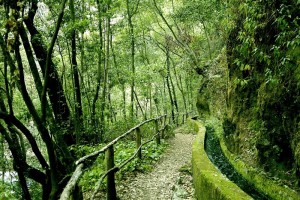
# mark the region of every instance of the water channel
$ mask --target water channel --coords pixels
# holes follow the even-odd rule
[[[211,127],[206,127],[205,146],[205,150],[208,156],[211,161],[227,178],[233,182],[254,199],[257,200],[267,200],[272,199],[259,191],[240,174],[236,171],[232,165],[224,154],[222,150],[218,139],[213,128]]]

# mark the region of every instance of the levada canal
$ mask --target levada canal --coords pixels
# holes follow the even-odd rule
[[[224,154],[221,148],[219,140],[215,134],[214,128],[206,126],[205,146],[205,150],[208,156],[211,161],[227,178],[233,182],[254,199],[257,200],[268,200],[271,198],[259,191],[240,174],[236,171],[232,165]]]

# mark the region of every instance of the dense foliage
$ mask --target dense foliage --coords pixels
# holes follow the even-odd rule
[[[212,113],[224,121],[225,139],[230,150],[255,167],[261,167],[272,175],[282,178],[290,185],[300,179],[300,150],[299,121],[300,53],[299,0],[253,0],[214,1],[204,0],[183,1],[179,0],[128,0],[124,1],[98,0],[93,1],[65,0],[60,1],[44,0],[0,0],[0,176],[2,180],[0,184],[0,198],[47,199],[57,199],[70,178],[75,168],[75,160],[87,153],[99,148],[139,122],[159,115],[168,114],[174,122],[176,114],[194,110],[197,89],[199,93],[197,103],[202,118]],[[102,171],[103,162],[100,156],[98,162],[83,177],[81,185],[77,185],[73,193],[74,198],[78,199],[82,198],[82,188],[86,191],[92,188],[86,180],[92,176],[94,183]],[[118,157],[129,156],[132,137],[117,147]],[[142,168],[148,168],[148,164],[138,166],[134,163],[128,166],[127,171]],[[155,129],[151,125],[144,130],[144,137],[152,137],[147,131]],[[151,152],[147,157],[155,159],[159,156]],[[9,183],[5,178],[6,174],[13,174]],[[286,177],[293,177],[290,181],[286,181]]]
[[[300,20],[299,16],[300,10],[299,1],[289,1],[239,0],[218,2],[212,1],[196,0],[186,4],[179,11],[175,16],[186,16],[186,22],[194,30],[198,27],[207,24],[209,28],[209,37],[205,38],[206,43],[211,38],[212,44],[210,49],[209,44],[197,43],[207,51],[214,50],[211,57],[201,55],[202,60],[200,73],[202,78],[202,84],[200,85],[197,106],[201,117],[220,129],[224,129],[224,135],[219,135],[225,139],[228,149],[248,165],[255,168],[259,172],[283,185],[287,185],[299,191],[299,119],[299,114],[300,58]],[[204,9],[204,12],[195,12]]]
[[[300,118],[299,111],[300,71],[300,21],[299,14],[300,10],[299,1],[235,1],[231,10],[239,14],[235,15],[235,27],[231,30],[227,44],[227,53],[229,72],[229,89],[227,117],[224,124],[226,131],[226,139],[228,146],[232,152],[241,154],[254,160],[268,172],[280,178],[289,179],[291,185],[300,178],[299,168],[300,158],[299,122]],[[246,153],[250,148],[253,153],[251,156]]]
[[[82,154],[76,154],[83,149],[97,149],[118,136],[139,122],[159,115],[168,114],[174,122],[177,114],[192,110],[195,106],[196,85],[198,81],[194,63],[197,63],[196,47],[178,33],[183,33],[183,24],[177,24],[176,19],[167,9],[171,7],[175,10],[181,6],[181,1],[171,2],[142,0],[124,1],[99,0],[93,1],[66,0],[60,1],[42,0],[1,0],[0,5],[0,112],[0,177],[2,177],[0,188],[7,188],[5,192],[1,189],[1,196],[28,199],[57,199],[70,178],[75,168],[75,162]],[[81,185],[77,185],[73,193],[74,199],[82,199]],[[143,132],[143,138],[152,137],[147,130],[154,130],[154,124]],[[12,183],[7,182],[6,174],[14,174]],[[103,163],[99,163],[99,168],[95,167],[98,174]],[[158,157],[151,150],[149,157]],[[126,153],[127,147],[123,144],[122,148]],[[83,179],[83,189],[87,186]],[[129,149],[131,143],[127,140]],[[93,173],[94,169],[86,177]]]

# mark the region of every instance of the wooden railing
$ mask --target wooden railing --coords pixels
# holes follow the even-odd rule
[[[137,125],[118,137],[113,140],[105,146],[99,150],[85,156],[79,159],[75,162],[76,168],[71,177],[69,181],[63,191],[60,197],[60,200],[68,200],[80,178],[83,172],[84,167],[90,167],[84,165],[89,161],[95,161],[100,154],[105,153],[106,167],[106,171],[101,177],[97,183],[91,199],[93,199],[98,191],[101,184],[105,177],[107,177],[107,183],[106,187],[108,200],[113,200],[117,199],[115,183],[115,173],[117,172],[130,162],[136,157],[138,157],[138,159],[142,159],[142,147],[155,139],[158,145],[161,143],[161,138],[164,138],[164,133],[167,126],[173,122],[177,125],[179,124],[180,116],[182,116],[181,123],[184,123],[190,113],[186,113],[184,114],[177,114],[174,119],[165,115],[158,117],[146,120]],[[119,141],[127,136],[132,133],[136,133],[136,150],[133,155],[118,166],[114,166],[114,145]],[[152,138],[142,144],[142,140],[141,127],[144,125],[154,121],[155,123],[155,133]],[[159,125],[161,127],[159,130]]]

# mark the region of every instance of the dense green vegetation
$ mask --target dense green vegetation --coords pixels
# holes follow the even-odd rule
[[[124,1],[118,0],[68,0],[57,1],[47,0],[0,0],[0,178],[0,198],[47,199],[57,199],[70,178],[75,168],[75,161],[86,153],[97,150],[139,122],[167,113],[176,124],[176,114],[189,112],[197,106],[203,119],[213,116],[224,129],[224,139],[228,149],[250,165],[265,171],[270,176],[282,183],[298,189],[300,174],[299,98],[300,74],[300,58],[299,0],[253,0],[236,0],[230,1],[210,0],[128,0]],[[93,177],[95,182],[102,172],[100,161],[84,174],[82,180],[73,193],[74,199],[80,199],[83,191],[89,190],[90,183],[85,182],[85,177]],[[117,146],[118,156],[129,153],[132,137]],[[134,163],[126,167],[127,171],[146,168],[148,164],[135,167]],[[149,130],[155,129],[154,124],[146,128],[143,133],[146,138],[152,136]],[[16,177],[11,182],[7,182],[5,175],[12,172]],[[158,155],[152,155],[152,150],[147,157],[155,159]]]
[[[100,148],[141,121],[165,114],[169,115],[176,124],[177,113],[185,113],[194,109],[198,82],[195,62],[199,62],[196,53],[198,47],[185,38],[190,37],[184,26],[171,13],[182,6],[182,2],[146,1],[109,1],[103,0],[89,1],[5,0],[0,2],[0,34],[0,133],[0,159],[1,189],[1,198],[34,199],[57,199],[75,169],[75,161],[85,154]],[[98,179],[103,171],[103,159],[84,175],[83,179],[73,193],[75,199],[81,199],[82,189],[93,188],[93,183],[85,181],[87,176],[93,176],[93,180]],[[116,147],[116,164],[119,156],[130,154],[133,137]],[[145,158],[156,159],[161,152],[151,145],[144,150]],[[151,138],[156,125],[152,123],[142,130],[143,139]],[[149,168],[148,163],[135,168],[134,164],[126,166],[127,171]],[[13,182],[8,182],[5,174],[14,173]],[[93,163],[85,163],[86,167]]]
[[[224,138],[227,148],[240,159],[253,168],[257,168],[257,172],[261,173],[282,185],[288,186],[299,191],[299,87],[299,61],[300,57],[299,50],[300,38],[299,11],[299,1],[242,1],[236,0],[227,4],[228,24],[230,28],[226,37],[226,44],[224,50],[212,63],[207,73],[210,77],[207,84],[198,98],[198,108],[207,120],[225,131],[218,131],[225,134],[219,136]],[[219,123],[223,124],[221,128]]]
[[[299,176],[299,103],[299,91],[300,84],[299,73],[300,65],[299,61],[300,57],[300,34],[299,1],[245,1],[238,8],[238,15],[235,20],[236,26],[230,33],[227,45],[227,53],[230,83],[229,88],[227,117],[224,122],[226,135],[225,136],[228,146],[232,152],[241,154],[247,156],[245,152],[249,149],[253,151],[250,159],[255,159],[255,163],[262,167],[273,176],[286,179],[290,181],[289,185],[294,186],[298,184]],[[241,143],[238,145],[229,145],[233,143]]]

